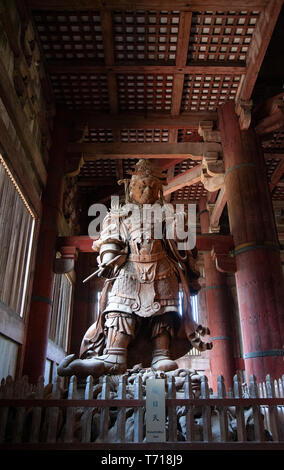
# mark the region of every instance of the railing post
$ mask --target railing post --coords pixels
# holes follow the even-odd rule
[[[169,441],[174,442],[178,441],[177,440],[177,420],[176,407],[172,405],[170,405],[168,409],[168,423]],[[171,399],[175,399],[176,397],[176,393],[175,380],[174,376],[171,376],[167,378],[168,390],[168,398]]]
[[[71,407],[67,409],[66,414],[66,422],[65,427],[64,442],[68,443],[73,442],[74,423],[75,409],[76,408]],[[68,392],[68,398],[69,400],[76,399],[77,391],[77,380],[76,376],[72,376],[70,380],[70,382]]]
[[[1,393],[0,397],[4,399],[8,399],[13,397],[13,380],[11,376],[8,376],[5,382],[4,378],[1,382]],[[1,409],[0,418],[0,443],[5,442],[7,421],[8,417],[9,407],[6,407]]]
[[[104,406],[101,410],[100,423],[100,437],[103,442],[105,442],[108,434],[109,414],[109,408]],[[109,399],[110,386],[109,381],[109,377],[104,375],[103,379],[103,383],[101,396],[102,400],[106,400]]]
[[[269,412],[269,422],[270,428],[273,438],[274,441],[279,441],[279,423],[277,417],[278,419],[277,407],[273,406],[268,406]],[[275,395],[274,384],[272,380],[270,375],[266,375],[266,383],[267,397],[270,398],[275,398]]]
[[[221,442],[225,442],[228,441],[228,424],[227,407],[222,405],[219,409],[220,430],[221,438]],[[218,398],[226,399],[226,393],[224,381],[224,377],[220,374],[218,377]]]
[[[255,405],[251,408],[253,408],[254,428],[255,436],[255,440],[258,441],[264,441],[264,429],[262,415],[260,409],[260,405]],[[253,373],[250,377],[250,383],[249,387],[250,395],[251,398],[258,398],[258,389],[256,379]]]
[[[192,404],[187,406],[186,417],[186,439],[190,442],[194,441],[194,417],[193,408]],[[185,399],[193,399],[193,393],[191,379],[190,375],[185,376],[185,386],[184,384],[185,389],[184,396],[185,394]]]
[[[135,408],[134,413],[134,442],[142,442],[144,433],[143,431],[144,429],[144,422],[143,420],[144,416],[144,412],[143,408],[139,407],[140,408]],[[139,400],[143,398],[142,383],[142,378],[141,374],[138,374],[135,380],[135,382],[134,399]]]
[[[212,441],[212,437],[211,418],[211,407],[207,405],[203,405],[202,408],[203,430],[203,440],[207,442],[208,442]],[[208,399],[209,397],[209,393],[208,380],[206,376],[202,376],[201,381],[201,398],[204,399]]]
[[[82,442],[90,442],[91,438],[91,430],[92,420],[93,408],[88,407],[84,412],[82,418],[81,417],[82,429]],[[84,396],[85,400],[88,400],[93,398],[93,378],[91,375],[87,377],[85,390],[85,394]]]
[[[120,407],[117,417],[117,441],[120,442],[125,442],[125,432],[126,412],[126,408],[124,407]],[[126,398],[126,391],[127,375],[123,375],[119,377],[118,396],[118,400],[122,400]]]
[[[242,406],[236,406],[236,411],[237,429],[237,433],[238,441],[243,442],[247,440],[246,426],[245,425],[244,411]],[[241,374],[240,372],[234,376],[234,396],[236,399],[241,398],[243,398],[243,393],[241,379]]]
[[[32,417],[32,426],[31,430],[30,441],[31,443],[35,443],[39,441],[40,427],[42,412],[42,408],[40,407],[35,407],[33,408]],[[39,377],[38,382],[36,386],[35,397],[37,399],[42,399],[44,394],[44,377],[43,376]]]
[[[59,413],[59,408],[57,407],[51,407],[48,412],[47,415],[48,421],[47,442],[50,443],[54,443],[56,442],[57,434],[57,425]],[[59,399],[60,397],[61,381],[61,377],[57,376],[54,383],[52,393],[52,399]]]

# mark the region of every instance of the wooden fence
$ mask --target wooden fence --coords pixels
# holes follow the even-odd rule
[[[114,392],[114,377],[104,376],[100,383],[93,384],[93,379],[90,375],[84,384],[77,383],[76,376],[71,377],[68,387],[64,389],[62,379],[57,378],[54,384],[44,387],[43,378],[34,386],[29,384],[26,376],[14,383],[10,376],[0,384],[0,449],[134,449],[167,449],[172,450],[193,449],[284,449],[284,376],[277,381],[272,381],[268,375],[264,384],[258,384],[252,375],[249,384],[245,387],[237,375],[234,379],[233,389],[226,393],[222,375],[218,379],[218,392],[215,397],[209,394],[207,378],[203,375],[198,388],[189,375],[185,376],[181,388],[174,376],[166,376],[166,423],[167,435],[165,443],[155,443],[145,442],[145,381],[139,373],[130,384],[127,374],[116,378],[116,392]]]

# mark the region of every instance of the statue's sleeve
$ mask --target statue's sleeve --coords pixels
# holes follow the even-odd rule
[[[99,251],[102,245],[112,243],[116,244],[124,248],[127,244],[127,236],[125,227],[121,218],[118,213],[110,210],[107,214],[103,221],[102,228],[99,239],[94,241],[93,248],[95,251]]]
[[[113,269],[118,269],[126,261],[128,249],[126,230],[121,217],[117,211],[110,211],[106,216],[103,222],[102,229],[99,239],[93,243],[93,248],[95,251],[99,251],[99,256],[97,257],[98,265],[101,271],[98,275],[102,275],[105,277],[109,277],[114,273]]]

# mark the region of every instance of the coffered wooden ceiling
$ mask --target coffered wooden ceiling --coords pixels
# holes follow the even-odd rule
[[[116,177],[121,177],[136,162],[137,155],[145,153],[167,172],[170,179],[201,164],[202,149],[199,156],[196,145],[205,143],[198,131],[199,121],[213,121],[215,130],[217,123],[217,108],[228,100],[246,101],[251,99],[259,71],[281,10],[282,1],[253,0],[241,1],[208,0],[176,1],[139,0],[135,1],[119,0],[29,0],[29,4],[37,31],[56,102],[70,111],[75,129],[69,148],[70,156],[80,154],[85,160],[78,177],[79,189],[84,193],[92,192],[100,180],[104,188],[115,187]],[[283,124],[277,129],[261,135],[266,156],[267,172],[274,199],[284,199],[284,189],[281,185],[284,153]],[[194,182],[174,191],[171,196],[173,201],[198,201],[206,192],[201,182]]]

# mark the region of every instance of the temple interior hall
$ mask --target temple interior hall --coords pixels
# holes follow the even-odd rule
[[[167,178],[163,191],[164,200],[175,207],[179,204],[196,209],[196,261],[200,274],[200,290],[190,298],[195,320],[211,330],[206,340],[213,342],[213,350],[202,351],[192,347],[179,361],[180,367],[192,369],[207,376],[210,387],[215,391],[218,375],[223,375],[226,386],[230,388],[235,374],[239,373],[246,382],[253,373],[259,383],[268,375],[277,380],[284,374],[284,286],[283,277],[284,255],[284,12],[282,0],[191,0],[136,0],[1,0],[0,15],[0,378],[27,376],[33,384],[43,375],[45,384],[53,383],[58,365],[69,353],[78,354],[83,335],[98,317],[104,278],[94,277],[87,283],[82,281],[97,269],[97,254],[92,248],[89,227],[95,215],[90,209],[95,203],[110,208],[112,196],[124,197],[124,187],[117,182],[124,179],[139,159],[149,159]]]

